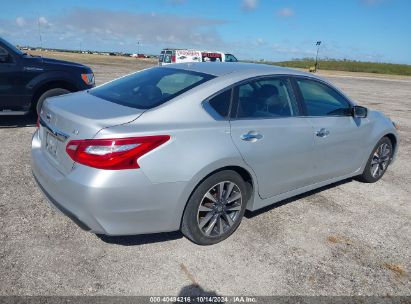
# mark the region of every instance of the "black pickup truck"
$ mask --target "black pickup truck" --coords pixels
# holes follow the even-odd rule
[[[88,89],[94,87],[94,75],[92,71],[89,67],[76,63],[30,55],[20,50],[0,37],[0,115],[22,115],[32,113],[39,113],[45,98]]]

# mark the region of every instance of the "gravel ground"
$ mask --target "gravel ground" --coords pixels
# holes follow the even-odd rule
[[[411,187],[411,78],[359,76],[335,73],[324,75],[363,105],[383,111],[400,124],[401,143],[397,160],[377,184],[363,184],[354,180],[348,180],[286,201],[258,212],[247,214],[237,232],[227,240],[215,246],[201,247],[190,242],[177,232],[162,234],[122,237],[100,237],[83,231],[67,218],[55,213],[48,205],[33,181],[30,168],[30,142],[34,127],[34,118],[0,116],[0,138],[2,145],[0,152],[0,295],[184,295],[203,290],[212,294],[229,295],[411,295],[411,223]],[[130,72],[132,67],[125,65],[119,67],[95,64],[94,69],[99,83]]]

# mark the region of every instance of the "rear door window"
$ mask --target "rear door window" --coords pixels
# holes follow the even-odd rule
[[[237,118],[247,119],[264,118],[273,118],[299,116],[298,104],[292,90],[292,87],[289,79],[285,78],[273,77],[274,78],[269,78],[251,81],[250,82],[239,85],[236,89],[235,97],[237,102]]]
[[[12,62],[12,58],[5,49],[0,46],[0,63],[8,63]]]
[[[168,63],[172,63],[172,61],[173,51],[169,50],[167,52],[166,50],[164,54],[163,61],[161,62]]]
[[[156,67],[126,76],[90,90],[90,94],[103,99],[126,106],[142,109],[149,109],[157,106],[215,77],[215,76],[207,74],[171,68],[160,67]]]
[[[8,53],[5,49],[0,46],[0,56],[4,56],[8,55]]]
[[[164,59],[164,57],[165,51],[162,51],[159,57],[159,62],[162,63]]]
[[[230,105],[231,101],[231,94],[232,90],[228,88],[228,90],[218,94],[209,100],[209,103],[214,110],[223,118],[227,118],[229,114]]]

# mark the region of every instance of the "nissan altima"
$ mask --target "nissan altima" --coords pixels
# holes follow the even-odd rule
[[[47,99],[40,114],[38,128],[32,138],[32,168],[35,179],[49,202],[84,229],[98,234],[117,235],[141,234],[181,230],[184,235],[197,244],[208,245],[222,241],[232,234],[239,226],[246,209],[252,211],[319,187],[352,177],[367,183],[376,182],[381,178],[394,158],[398,147],[398,136],[395,124],[383,114],[358,105],[330,83],[316,76],[299,71],[267,65],[222,63],[189,63],[150,68],[118,79],[90,90]]]

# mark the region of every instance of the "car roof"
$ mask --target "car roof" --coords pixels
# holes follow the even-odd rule
[[[246,74],[251,71],[253,74],[268,75],[274,74],[307,76],[317,78],[313,75],[302,71],[278,66],[265,64],[247,63],[243,63],[221,62],[217,63],[213,62],[192,62],[188,63],[171,64],[163,67],[167,68],[171,68],[180,69],[197,72],[208,74],[216,76],[222,76],[228,74]]]

